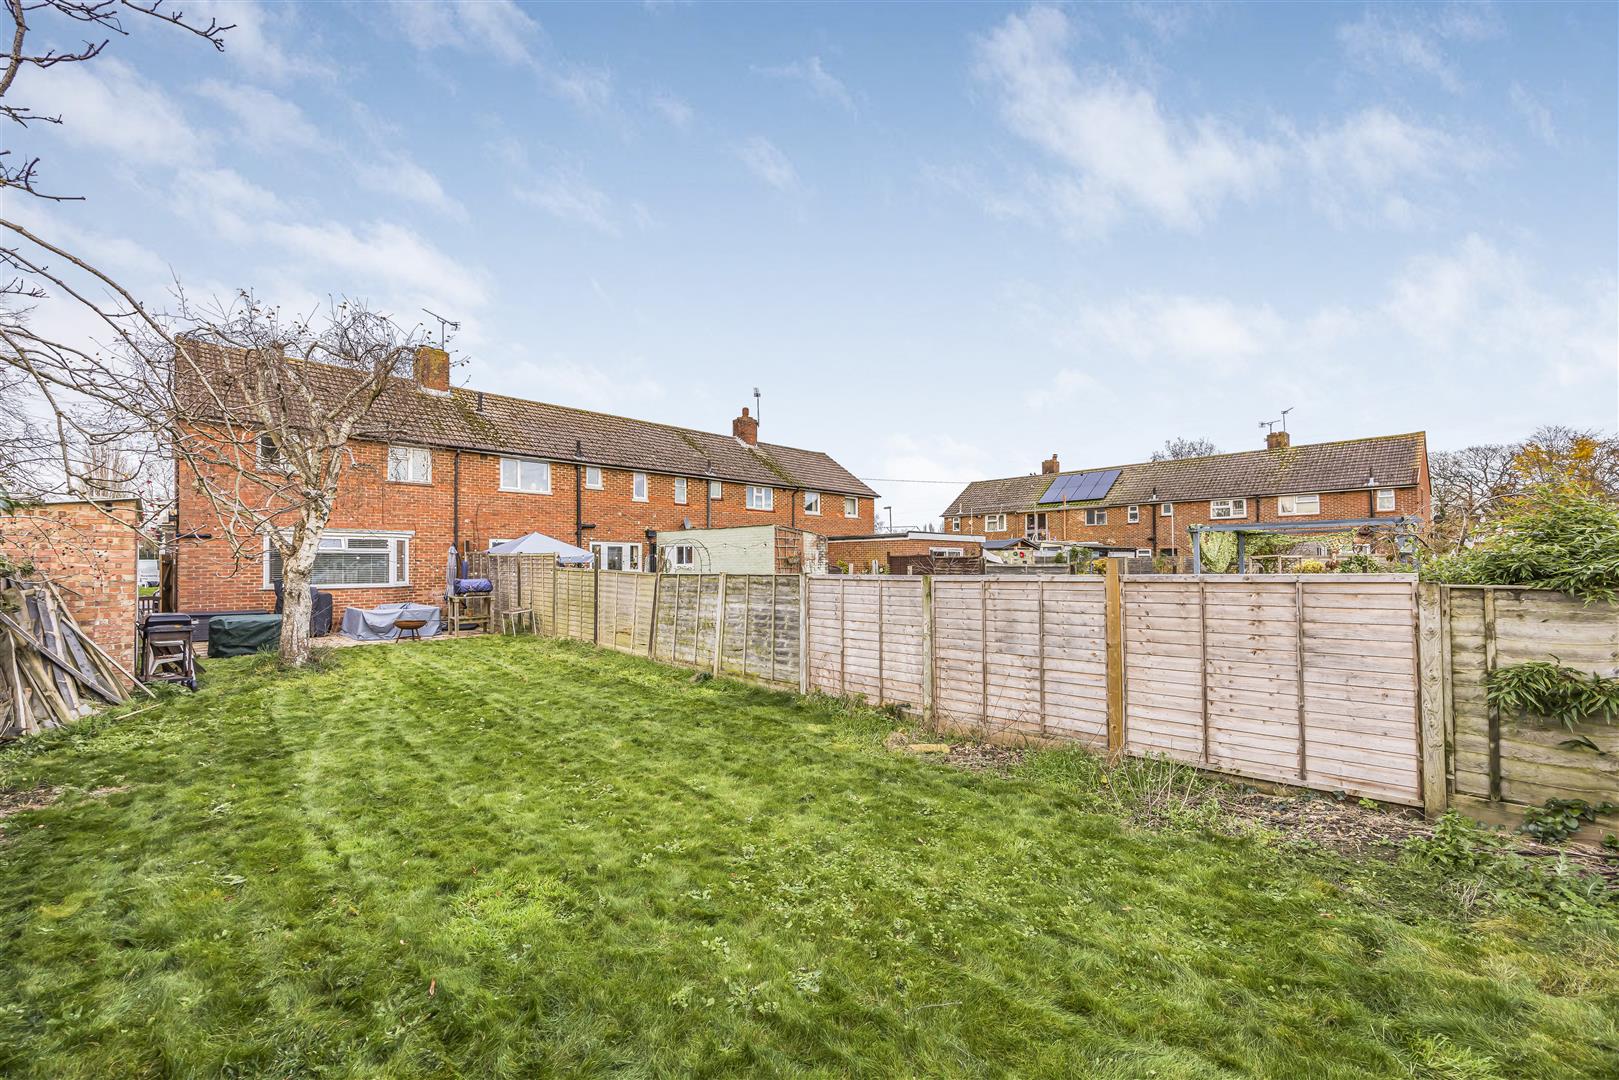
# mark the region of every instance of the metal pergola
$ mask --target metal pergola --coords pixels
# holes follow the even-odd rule
[[[1247,573],[1246,537],[1251,533],[1289,533],[1316,534],[1355,530],[1368,527],[1393,530],[1396,549],[1403,559],[1415,551],[1415,532],[1422,519],[1410,516],[1395,517],[1345,519],[1322,521],[1270,522],[1238,522],[1189,526],[1193,550],[1193,574],[1203,574],[1201,551],[1202,534],[1212,532],[1235,533],[1237,538],[1237,573]]]

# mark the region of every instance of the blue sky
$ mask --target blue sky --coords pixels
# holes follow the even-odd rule
[[[237,26],[222,54],[154,25],[113,43],[98,63],[34,73],[28,102],[63,113],[62,129],[30,133],[52,179],[89,199],[25,212],[153,297],[176,277],[194,294],[248,288],[295,308],[337,293],[367,298],[411,323],[426,307],[461,321],[459,383],[724,432],[756,384],[763,392],[763,439],[827,450],[884,494],[898,524],[925,524],[954,496],[950,482],[1031,471],[1054,450],[1068,468],[1140,460],[1171,435],[1205,435],[1227,451],[1260,445],[1259,423],[1286,407],[1301,442],[1426,428],[1433,448],[1515,439],[1542,422],[1618,427],[1619,39],[1615,5],[807,5],[186,4]]]

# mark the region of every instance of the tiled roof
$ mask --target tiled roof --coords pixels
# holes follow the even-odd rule
[[[358,437],[551,459],[663,474],[876,498],[878,494],[823,452],[761,442],[751,447],[735,437],[468,389],[452,389],[448,394],[422,391],[412,379],[396,378],[370,411]],[[353,376],[338,367],[311,364],[312,381],[329,381],[333,392]],[[198,351],[223,363],[221,348],[203,344]]]
[[[1407,487],[1417,484],[1425,455],[1425,434],[1414,433],[1214,455],[1198,458],[1098,467],[1121,469],[1119,477],[1102,499],[1064,504],[1077,507],[1143,504],[1153,500],[1174,501],[1366,489],[1370,475],[1379,487]],[[971,482],[944,511],[944,516],[1061,508],[1055,504],[1039,507],[1037,502],[1057,476],[1089,469]]]

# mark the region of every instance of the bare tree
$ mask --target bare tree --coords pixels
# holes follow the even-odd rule
[[[1502,444],[1482,444],[1451,451],[1439,451],[1430,455],[1429,466],[1434,510],[1433,539],[1439,547],[1466,547],[1481,524],[1491,516],[1499,502],[1517,490],[1512,463],[1514,447]]]
[[[0,217],[0,261],[11,278],[0,282],[0,386],[17,405],[0,425],[0,483],[7,492],[37,496],[59,492],[88,498],[166,471],[210,507],[238,563],[268,557],[280,564],[285,593],[280,655],[290,665],[309,659],[310,584],[321,533],[330,518],[356,436],[385,437],[384,417],[408,415],[423,402],[395,378],[414,352],[416,336],[360,304],[336,303],[323,315],[289,319],[245,293],[225,303],[199,309],[177,287],[174,310],[158,313],[103,271],[8,214]],[[47,109],[16,103],[26,71],[96,60],[112,36],[125,34],[124,16],[146,16],[185,29],[222,50],[226,26],[193,22],[160,8],[162,0],[3,0],[15,27],[0,77],[0,117],[23,129],[64,120]],[[77,198],[45,184],[37,155],[13,154],[10,139],[0,151],[0,191],[51,200]],[[37,328],[36,309],[42,303],[71,305],[90,317],[101,340],[57,340]],[[54,33],[75,29],[107,36],[68,53],[30,48],[36,22],[54,20]],[[391,395],[402,399],[396,406],[380,408]]]
[[[1204,457],[1220,453],[1212,440],[1201,437],[1177,437],[1166,440],[1163,448],[1152,453],[1149,459],[1153,462]]]
[[[1515,448],[1512,464],[1520,485],[1566,484],[1612,498],[1619,498],[1619,439],[1594,429],[1577,429],[1562,425],[1543,425]]]

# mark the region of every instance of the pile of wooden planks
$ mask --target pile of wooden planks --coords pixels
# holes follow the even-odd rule
[[[0,576],[0,739],[16,738],[50,728],[64,726],[93,711],[102,703],[117,704],[126,700],[134,680],[81,630],[51,582]]]

